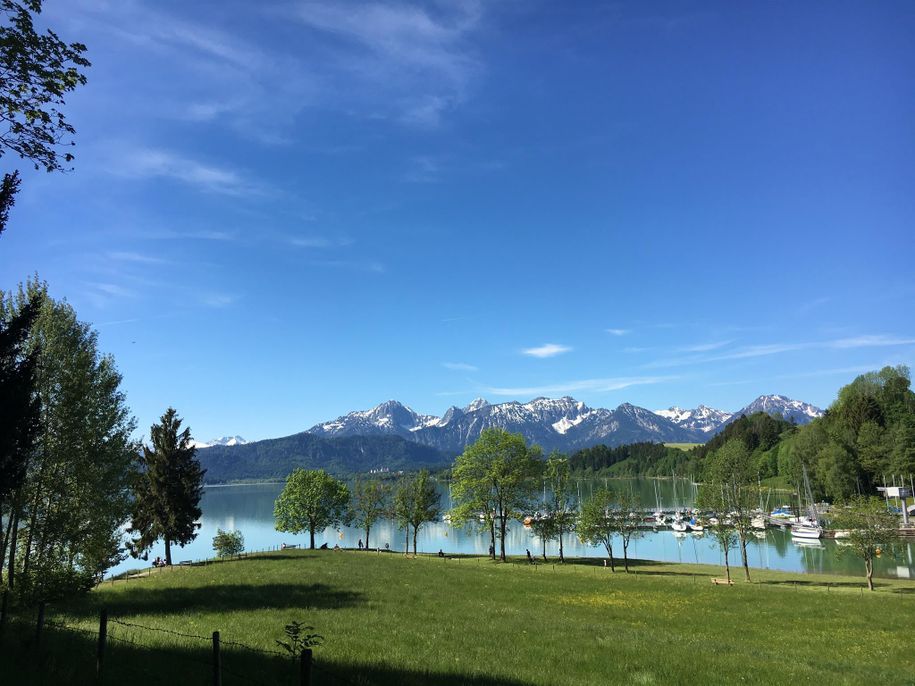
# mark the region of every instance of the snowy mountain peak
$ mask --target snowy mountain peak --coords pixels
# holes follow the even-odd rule
[[[485,398],[479,397],[474,399],[471,403],[464,408],[464,412],[472,412],[491,405]]]
[[[737,414],[702,405],[690,410],[675,406],[654,412],[630,403],[622,403],[615,410],[591,408],[570,396],[558,398],[538,397],[524,403],[514,401],[492,404],[479,397],[464,408],[451,407],[441,417],[420,414],[397,401],[387,401],[369,410],[352,412],[309,429],[310,433],[326,437],[394,435],[457,455],[486,429],[496,428],[523,435],[528,442],[538,444],[547,451],[554,449],[568,451],[599,444],[616,445],[643,441],[664,442],[704,442],[740,415],[763,411],[805,423],[822,414],[818,408],[780,396],[761,396]]]
[[[823,415],[823,410],[808,403],[791,399],[782,395],[761,395],[746,407],[737,412],[735,416],[743,414],[749,415],[758,412],[763,412],[800,423],[805,423]]]
[[[234,436],[225,436],[211,440],[207,442],[197,441],[192,441],[193,447],[200,449],[215,446],[228,446],[243,445],[248,442],[240,436],[236,435]]]
[[[716,431],[733,416],[730,413],[700,404],[696,409],[684,409],[674,405],[667,410],[656,410],[655,413],[671,421],[675,424],[683,428],[701,432],[706,434]]]

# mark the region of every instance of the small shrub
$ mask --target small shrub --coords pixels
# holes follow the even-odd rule
[[[216,535],[213,540],[213,547],[218,557],[223,558],[237,555],[244,551],[244,539],[242,534],[239,530],[229,531],[225,531],[218,529]]]
[[[299,659],[304,649],[320,645],[323,641],[323,637],[314,633],[304,633],[307,631],[313,631],[315,627],[305,625],[304,622],[293,621],[284,627],[284,632],[289,641],[276,640],[277,644],[285,649],[290,655],[293,660]]]

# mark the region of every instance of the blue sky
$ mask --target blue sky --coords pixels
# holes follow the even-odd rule
[[[47,1],[44,17],[63,37],[89,45],[89,84],[68,99],[67,116],[77,128],[76,171],[67,175],[28,174],[0,250],[0,288],[8,289],[35,272],[99,331],[101,348],[114,354],[142,432],[173,404],[202,440],[233,432],[254,439],[290,434],[348,411],[394,398],[432,414],[482,395],[493,402],[570,394],[595,406],[694,407],[698,402],[734,411],[762,393],[781,393],[823,406],[861,370],[915,361],[913,222],[915,218],[915,4],[908,2],[430,2]]]

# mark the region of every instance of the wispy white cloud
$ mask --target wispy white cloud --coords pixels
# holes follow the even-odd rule
[[[803,303],[798,307],[797,312],[800,315],[804,315],[830,302],[831,298],[823,296],[813,299]]]
[[[239,301],[239,296],[233,294],[225,293],[212,292],[201,294],[199,298],[200,303],[205,306],[219,309],[228,307]]]
[[[655,360],[644,365],[645,368],[656,368],[671,367],[722,361],[748,359],[806,350],[816,350],[839,349],[843,350],[876,347],[889,347],[915,344],[915,339],[889,335],[863,335],[823,341],[761,344],[745,346],[732,350],[709,355],[695,355]]]
[[[723,341],[719,341],[687,346],[680,348],[681,351],[686,352],[707,352],[723,348],[734,342],[733,340],[727,340]]]
[[[548,343],[537,347],[522,349],[521,353],[528,356],[540,358],[547,358],[556,356],[571,351],[571,347],[565,345],[552,343]]]
[[[829,342],[829,347],[840,349],[895,346],[915,344],[915,338],[906,338],[889,335],[862,335],[862,336],[843,338]]]
[[[81,294],[91,302],[93,306],[99,309],[103,309],[113,302],[128,299],[132,299],[137,297],[137,293],[133,290],[117,283],[93,281],[85,284],[87,288]]]
[[[445,362],[441,364],[446,368],[451,370],[458,371],[474,372],[478,371],[478,367],[470,364],[459,362]]]
[[[880,368],[886,365],[878,363],[867,365],[859,365],[846,367],[821,369],[795,373],[781,374],[761,379],[730,380],[726,381],[708,383],[707,386],[713,387],[739,385],[746,385],[754,383],[763,383],[773,380],[786,380],[847,375],[857,375]]]
[[[443,169],[443,166],[440,160],[431,156],[415,156],[408,161],[409,168],[402,178],[406,181],[414,183],[433,183],[439,180]]]
[[[340,260],[326,259],[324,260],[308,260],[305,264],[319,267],[323,267],[343,269],[379,274],[383,274],[387,272],[386,266],[381,262],[374,260],[362,260],[356,259],[350,260],[344,259]]]
[[[120,285],[111,283],[93,282],[95,283],[88,284],[97,291],[106,295],[120,298],[135,297],[136,293],[130,289]]]
[[[350,2],[342,4],[325,0],[299,2],[295,16],[300,22],[311,29],[338,38],[348,49],[338,54],[339,66],[362,85],[358,92],[369,93],[376,98],[383,94],[387,102],[378,102],[395,118],[406,124],[421,127],[434,127],[440,124],[444,115],[463,101],[470,80],[479,69],[479,64],[468,45],[468,38],[480,27],[482,16],[481,4],[477,2],[441,3],[436,7],[372,1]]]
[[[634,386],[660,383],[674,380],[678,377],[668,376],[646,376],[644,377],[623,377],[586,379],[538,386],[522,387],[486,387],[485,392],[493,395],[519,397],[582,392],[609,392],[623,389]]]
[[[264,190],[246,179],[237,171],[227,168],[203,163],[162,149],[142,148],[124,152],[122,162],[112,167],[116,174],[131,178],[168,178],[179,181],[203,191],[241,197],[261,196],[265,194]]]
[[[143,264],[163,264],[167,262],[164,259],[153,255],[142,253],[127,251],[111,251],[106,253],[107,259],[116,261]]]
[[[309,248],[332,248],[345,247],[353,244],[352,239],[346,238],[333,238],[314,235],[310,236],[294,237],[289,239],[289,242],[296,247]]]
[[[631,333],[631,329],[617,328],[607,328],[606,331],[608,333],[615,336],[623,336]]]

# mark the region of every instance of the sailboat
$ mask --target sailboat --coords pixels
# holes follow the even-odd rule
[[[805,464],[803,470],[804,484],[809,513],[809,517],[805,518],[798,518],[797,523],[792,525],[790,531],[793,539],[807,540],[808,541],[821,539],[823,531],[819,523],[819,519],[813,499]]]

